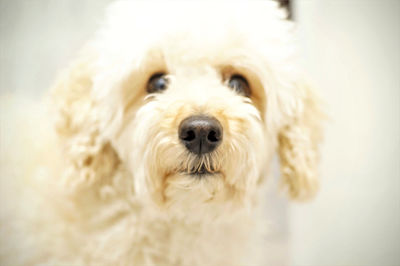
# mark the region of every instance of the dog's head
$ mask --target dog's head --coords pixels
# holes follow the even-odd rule
[[[269,162],[275,151],[279,152],[283,181],[293,198],[304,198],[316,190],[317,141],[319,137],[319,112],[314,98],[308,86],[303,82],[295,64],[292,25],[275,3],[267,2],[201,4],[183,3],[146,3],[118,2],[110,7],[106,24],[96,37],[84,50],[81,56],[61,78],[53,92],[60,120],[57,129],[66,145],[66,156],[70,164],[69,179],[84,183],[95,183],[114,175],[116,171],[126,171],[132,179],[133,193],[167,206],[200,203],[241,203],[251,200],[268,169]]]

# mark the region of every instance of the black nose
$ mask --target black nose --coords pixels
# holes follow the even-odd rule
[[[222,127],[219,121],[212,117],[201,115],[196,116],[191,116],[187,118],[182,121],[179,127],[179,137],[187,149],[191,152],[197,154],[203,154],[211,152],[221,143],[222,139]]]

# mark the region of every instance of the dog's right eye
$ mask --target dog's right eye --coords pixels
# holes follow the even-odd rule
[[[167,88],[168,84],[168,80],[165,74],[163,73],[157,73],[150,77],[150,78],[147,84],[147,88],[146,89],[148,93],[155,93],[163,91]]]

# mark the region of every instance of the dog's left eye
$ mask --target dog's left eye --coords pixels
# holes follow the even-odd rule
[[[152,75],[147,84],[147,88],[146,88],[148,93],[155,93],[163,91],[167,88],[168,84],[168,80],[165,74],[163,73],[159,73]]]
[[[251,93],[248,82],[247,81],[243,76],[239,75],[234,75],[229,79],[228,84],[228,86],[238,93],[248,97],[252,94]]]

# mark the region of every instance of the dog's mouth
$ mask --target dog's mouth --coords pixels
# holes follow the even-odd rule
[[[196,169],[189,171],[188,172],[189,175],[198,177],[202,177],[208,175],[214,175],[220,172],[216,171],[213,169],[210,170],[205,167],[205,165],[202,165],[202,166],[197,169]]]
[[[186,176],[195,177],[202,177],[211,176],[215,175],[222,174],[221,169],[222,171],[221,163],[215,154],[208,154],[200,156],[192,156],[192,154],[187,154],[177,167],[174,172],[179,173]]]
[[[184,169],[181,171],[180,172],[186,175],[187,175],[195,177],[199,177],[201,178],[207,176],[216,175],[220,173],[220,171],[219,171],[213,166],[211,165],[201,164],[197,166]]]

